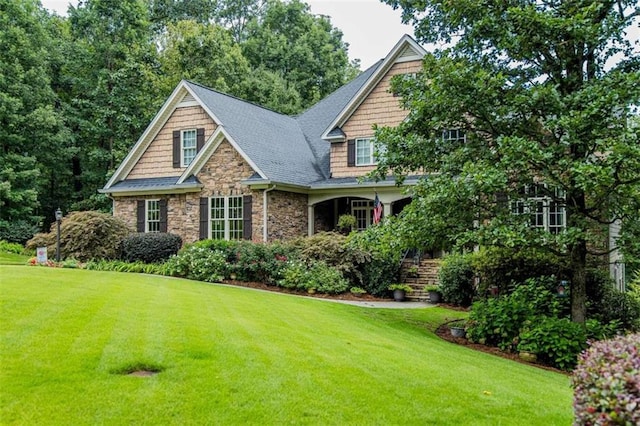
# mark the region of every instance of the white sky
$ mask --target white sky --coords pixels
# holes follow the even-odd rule
[[[343,32],[343,40],[349,44],[349,55],[351,59],[361,59],[361,69],[365,69],[387,54],[404,34],[414,35],[411,26],[401,24],[400,10],[394,11],[391,7],[376,0],[305,0],[310,5],[312,13],[330,16],[332,25]],[[77,0],[41,0],[42,6],[61,15],[65,15],[69,4],[77,5]]]

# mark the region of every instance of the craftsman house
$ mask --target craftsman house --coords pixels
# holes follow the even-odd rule
[[[372,138],[374,124],[396,126],[408,113],[399,107],[399,98],[390,92],[390,80],[394,75],[414,73],[419,70],[425,51],[410,36],[404,36],[385,57],[350,82],[298,116],[286,116],[189,81],[181,81],[101,192],[112,197],[114,215],[123,219],[140,232],[167,232],[179,234],[185,243],[207,238],[264,241],[290,238],[334,229],[340,214],[351,213],[357,218],[357,227],[362,230],[372,223],[376,193],[382,205],[384,215],[396,214],[409,201],[405,189],[414,182],[410,178],[400,187],[391,179],[380,182],[358,180],[375,168],[377,154]]]

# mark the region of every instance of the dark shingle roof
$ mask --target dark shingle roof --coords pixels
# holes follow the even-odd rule
[[[189,87],[205,105],[220,121],[223,127],[238,146],[255,164],[268,180],[281,183],[308,186],[313,182],[326,179],[329,175],[330,166],[329,161],[330,144],[320,137],[328,126],[362,87],[380,63],[378,63],[297,117],[287,116],[192,82],[186,82]]]
[[[170,177],[144,178],[128,179],[118,182],[109,188],[109,192],[124,192],[147,191],[155,191],[179,189],[195,188],[201,185],[199,181],[195,176],[191,176],[178,186],[177,182],[181,176],[172,176]]]

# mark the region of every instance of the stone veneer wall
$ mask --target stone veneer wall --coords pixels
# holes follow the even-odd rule
[[[299,194],[274,190],[268,193],[268,217],[267,221],[268,237],[268,241],[279,240],[285,240],[308,235],[308,230],[307,226],[308,220],[308,198],[306,194]],[[254,209],[254,224],[256,223],[255,216],[256,209]],[[260,219],[260,228],[262,225],[262,216]]]

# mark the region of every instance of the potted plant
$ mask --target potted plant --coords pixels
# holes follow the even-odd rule
[[[458,338],[464,338],[466,334],[466,332],[465,325],[463,321],[454,321],[449,324],[449,328],[452,336]]]
[[[517,347],[518,353],[519,358],[527,362],[537,362],[537,354],[539,350],[538,344],[534,341],[525,339],[519,342]]]
[[[405,298],[407,293],[411,293],[412,289],[409,285],[405,284],[393,284],[388,287],[389,290],[393,291],[393,296],[395,301],[403,301]]]
[[[353,215],[348,214],[344,214],[339,216],[337,224],[337,230],[346,235],[354,229],[357,223],[357,218]]]
[[[442,299],[442,294],[438,285],[427,285],[423,288],[428,294],[430,302],[435,303],[440,303]]]

